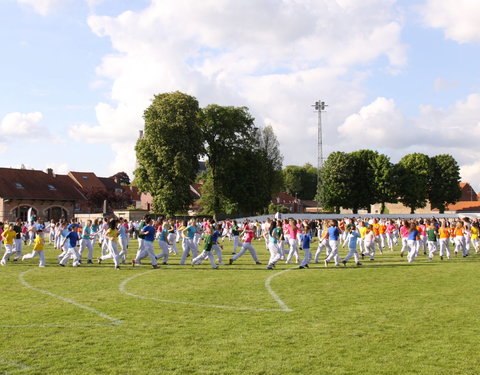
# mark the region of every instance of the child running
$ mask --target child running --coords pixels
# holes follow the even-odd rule
[[[30,254],[26,254],[22,257],[22,261],[24,261],[28,259],[31,259],[38,255],[40,260],[39,263],[39,267],[45,267],[45,263],[44,246],[44,237],[43,232],[40,228],[36,233],[36,238],[35,236],[33,250]]]
[[[300,237],[301,239],[302,248],[304,252],[304,257],[299,267],[299,269],[309,268],[309,263],[311,259],[310,243],[312,242],[312,237],[309,226],[305,226],[304,233],[302,233]]]
[[[361,237],[360,233],[356,230],[354,225],[350,230],[347,239],[348,244],[349,252],[342,262],[345,266],[350,258],[353,256],[356,264],[358,266],[362,265],[362,264],[359,260],[359,256],[357,250],[357,240]]]
[[[77,230],[77,224],[70,224],[66,229],[70,232],[66,236],[61,246],[63,247],[67,244],[67,250],[60,261],[58,265],[64,267],[69,262],[70,258],[73,258],[73,262],[72,267],[78,267],[80,263],[80,256],[76,249],[79,238]]]
[[[2,237],[5,249],[5,252],[3,257],[0,262],[0,265],[5,266],[8,261],[13,253],[13,243],[17,233],[13,230],[13,225],[10,225],[7,230],[6,230],[2,233]]]
[[[261,264],[258,260],[257,254],[255,249],[251,243],[255,236],[255,226],[246,224],[242,233],[241,232],[241,236],[243,236],[243,241],[242,246],[239,252],[232,257],[229,261],[230,266],[236,260],[240,258],[248,249],[252,257],[255,264],[259,265]]]
[[[205,233],[204,244],[204,249],[201,254],[196,257],[192,260],[192,266],[200,264],[204,260],[208,257],[212,269],[218,269],[218,267],[215,262],[214,257],[211,250],[213,245],[212,237],[213,231],[212,233],[212,228],[207,228],[204,233]]]

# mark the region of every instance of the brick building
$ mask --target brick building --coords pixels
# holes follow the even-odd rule
[[[0,221],[13,221],[19,218],[26,221],[28,209],[32,208],[32,213],[37,217],[46,220],[65,218],[69,218],[73,216],[78,203],[84,201],[85,197],[75,186],[67,175],[55,175],[50,168],[45,172],[36,170],[0,168]]]

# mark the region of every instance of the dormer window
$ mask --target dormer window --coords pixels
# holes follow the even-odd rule
[[[49,190],[53,191],[57,190],[56,187],[50,184],[47,185],[47,186]]]
[[[16,188],[19,189],[24,189],[24,186],[20,183],[16,182],[18,183],[15,183]]]
[[[82,178],[86,180],[87,178],[88,180],[88,176],[84,175],[82,175]]]

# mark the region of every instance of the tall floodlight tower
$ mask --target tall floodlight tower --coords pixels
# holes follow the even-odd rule
[[[314,105],[312,105],[318,114],[318,119],[317,142],[317,189],[317,212],[320,205],[318,193],[320,189],[321,183],[320,172],[323,166],[323,147],[322,124],[322,111],[324,111],[327,106],[324,101],[316,101]]]

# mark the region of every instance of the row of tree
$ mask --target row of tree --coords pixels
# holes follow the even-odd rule
[[[202,202],[203,212],[209,214],[240,212],[252,215],[268,206],[273,192],[279,188],[281,179],[282,158],[278,148],[278,142],[271,127],[258,128],[246,107],[221,106],[213,104],[201,109],[195,97],[179,92],[156,94],[152,103],[144,112],[145,128],[143,137],[138,140],[136,145],[137,165],[135,172],[135,181],[141,191],[151,193],[153,198],[153,208],[168,215],[185,212],[194,200],[189,187],[197,179],[199,158],[205,158],[207,162],[207,170],[201,177],[204,181],[202,189]]]
[[[360,209],[369,209],[372,204],[381,203],[383,213],[386,203],[395,203],[400,202],[409,207],[412,213],[419,208],[424,208],[429,200],[433,209],[437,208],[443,214],[447,205],[457,202],[461,195],[459,184],[460,180],[460,171],[458,163],[451,155],[445,154],[430,157],[421,153],[414,153],[406,155],[396,164],[392,163],[388,156],[371,150],[360,150],[351,153],[339,152],[331,153],[325,162],[320,174],[320,186],[318,198],[323,208],[339,212],[340,207],[352,209],[355,214]]]
[[[360,209],[368,209],[372,204],[381,203],[383,211],[386,203],[401,202],[413,211],[418,208],[425,207],[427,200],[442,213],[448,204],[456,202],[460,196],[459,183],[460,179],[459,166],[452,156],[443,154],[432,157],[419,153],[406,155],[397,164],[393,164],[387,156],[371,150],[361,150],[350,153],[334,152],[330,154],[320,172],[310,164],[300,166],[288,166],[282,170],[282,160],[277,139],[271,127],[256,128],[253,118],[246,107],[221,106],[214,104],[201,108],[195,97],[179,92],[157,94],[144,113],[145,126],[144,135],[136,143],[137,167],[134,180],[140,191],[152,193],[154,210],[170,215],[186,212],[194,200],[189,186],[197,179],[202,178],[202,210],[204,214],[233,213],[253,214],[265,211],[271,201],[272,194],[282,190],[303,200],[319,200],[323,209],[338,211],[340,207],[352,209],[355,214]],[[202,157],[207,161],[207,171],[198,177],[198,164]]]

